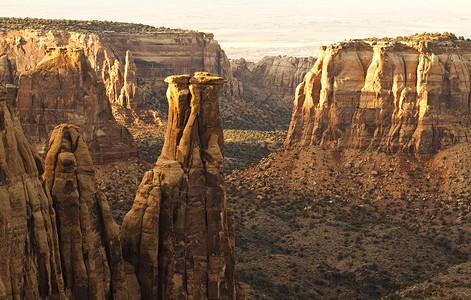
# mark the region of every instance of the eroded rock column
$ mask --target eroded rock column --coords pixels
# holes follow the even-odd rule
[[[118,226],[113,219],[106,197],[97,187],[97,181],[91,156],[83,139],[81,131],[76,126],[63,124],[55,128],[51,135],[45,163],[45,169],[44,178],[47,191],[51,194],[57,218],[59,242],[66,293],[69,299],[128,299],[128,295]]]
[[[123,256],[135,269],[144,299],[235,299],[235,274],[233,214],[227,211],[223,172],[223,134],[218,101],[219,89],[226,80],[208,73],[195,73],[194,76],[185,75],[168,77],[165,81],[169,84],[167,95],[169,106],[168,126],[164,147],[154,169],[146,173],[140,186],[132,209],[125,217],[122,228]]]
[[[14,111],[7,103],[6,88],[0,84],[0,299],[65,299],[64,288],[61,271],[61,265],[59,249],[55,214],[49,194],[44,191],[40,178],[43,168],[38,156],[29,144],[24,134],[18,117]]]

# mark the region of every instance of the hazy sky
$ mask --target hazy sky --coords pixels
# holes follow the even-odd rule
[[[333,1],[301,0],[221,0],[217,1],[203,0],[147,0],[143,1],[121,0],[107,1],[93,0],[0,0],[1,15],[12,17],[28,17],[107,20],[134,22],[166,27],[190,29],[215,33],[215,37],[229,56],[233,58],[243,57],[256,60],[266,55],[283,54],[299,56],[316,56],[320,45],[353,38],[407,35],[419,32],[452,32],[459,36],[471,37],[471,2],[467,0],[421,0],[359,1],[337,0]]]

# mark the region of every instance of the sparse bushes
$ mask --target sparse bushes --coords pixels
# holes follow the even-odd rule
[[[169,32],[187,32],[187,30],[177,29],[172,29],[165,27],[156,27],[148,25],[132,23],[107,21],[89,20],[77,20],[55,19],[23,18],[18,18],[0,17],[0,29],[2,28],[10,30],[20,30],[24,29],[43,30],[68,30],[78,32],[115,32],[138,33]]]

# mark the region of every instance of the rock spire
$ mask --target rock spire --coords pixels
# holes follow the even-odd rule
[[[223,172],[223,135],[218,98],[220,87],[225,82],[223,78],[206,73],[195,73],[194,76],[186,75],[168,77],[165,81],[169,84],[167,92],[169,107],[168,127],[164,147],[154,169],[146,173],[138,190],[132,209],[125,217],[122,228],[123,256],[135,268],[144,299],[235,299],[235,285],[234,224],[233,213],[227,209]]]

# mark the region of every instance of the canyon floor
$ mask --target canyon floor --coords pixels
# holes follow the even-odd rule
[[[225,130],[226,186],[229,206],[235,209],[238,279],[249,286],[249,299],[443,299],[465,299],[471,297],[471,268],[468,258],[471,250],[470,185],[471,146],[466,144],[457,145],[434,156],[420,157],[404,154],[391,155],[383,153],[351,150],[335,151],[316,146],[281,148],[286,131]],[[120,223],[132,204],[134,195],[144,173],[151,168],[160,153],[165,133],[164,126],[135,126],[130,129],[138,144],[142,159],[133,159],[99,167],[100,185],[110,201],[116,221]]]

